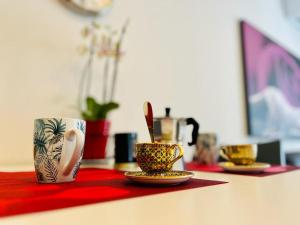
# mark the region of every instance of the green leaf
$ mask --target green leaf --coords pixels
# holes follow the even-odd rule
[[[94,111],[97,106],[97,103],[94,98],[90,97],[87,97],[86,101],[87,105],[87,110],[90,111]]]
[[[110,102],[101,104],[97,103],[95,99],[91,97],[88,97],[86,100],[87,109],[81,113],[82,117],[86,120],[90,120],[93,121],[101,119],[106,119],[109,112],[119,107],[119,104],[115,102]]]
[[[99,106],[98,111],[98,116],[96,117],[101,118],[107,118],[107,114],[111,111],[118,108],[119,106],[119,104],[114,102],[108,102],[110,103],[105,103]]]

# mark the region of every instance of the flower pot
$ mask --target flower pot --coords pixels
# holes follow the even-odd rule
[[[84,149],[83,159],[105,159],[106,155],[106,147],[109,134],[110,122],[111,121],[105,120],[100,120],[96,121],[86,121],[86,139]]]

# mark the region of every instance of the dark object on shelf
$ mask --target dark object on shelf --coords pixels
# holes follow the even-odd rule
[[[118,163],[126,163],[135,162],[135,145],[137,141],[137,133],[118,133],[116,134],[115,135],[115,162]]]
[[[275,165],[285,165],[285,156],[282,152],[280,142],[280,140],[275,140],[266,142],[260,143],[258,143],[258,147],[257,162],[262,162],[269,163]]]
[[[300,152],[293,152],[291,153],[286,153],[286,162],[288,165],[299,166],[300,166]]]

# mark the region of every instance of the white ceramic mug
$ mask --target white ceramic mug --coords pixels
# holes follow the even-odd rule
[[[74,181],[77,175],[80,165],[83,153],[83,149],[85,137],[86,122],[80,119],[62,118],[43,118],[34,120],[34,162],[38,183],[57,183]]]

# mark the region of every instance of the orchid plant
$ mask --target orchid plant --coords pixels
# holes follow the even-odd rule
[[[120,31],[112,29],[112,27],[108,25],[103,25],[94,21],[82,29],[81,34],[85,42],[79,46],[79,53],[84,56],[87,56],[87,60],[81,75],[79,86],[78,106],[84,119],[93,121],[101,119],[106,119],[109,112],[119,107],[119,104],[114,101],[118,72],[119,62],[124,54],[121,49],[124,36],[125,36],[129,20],[127,20]],[[97,102],[96,97],[92,97],[90,92],[91,88],[93,73],[92,66],[96,59],[102,64],[103,72],[101,81],[102,83],[102,97],[101,102]]]

